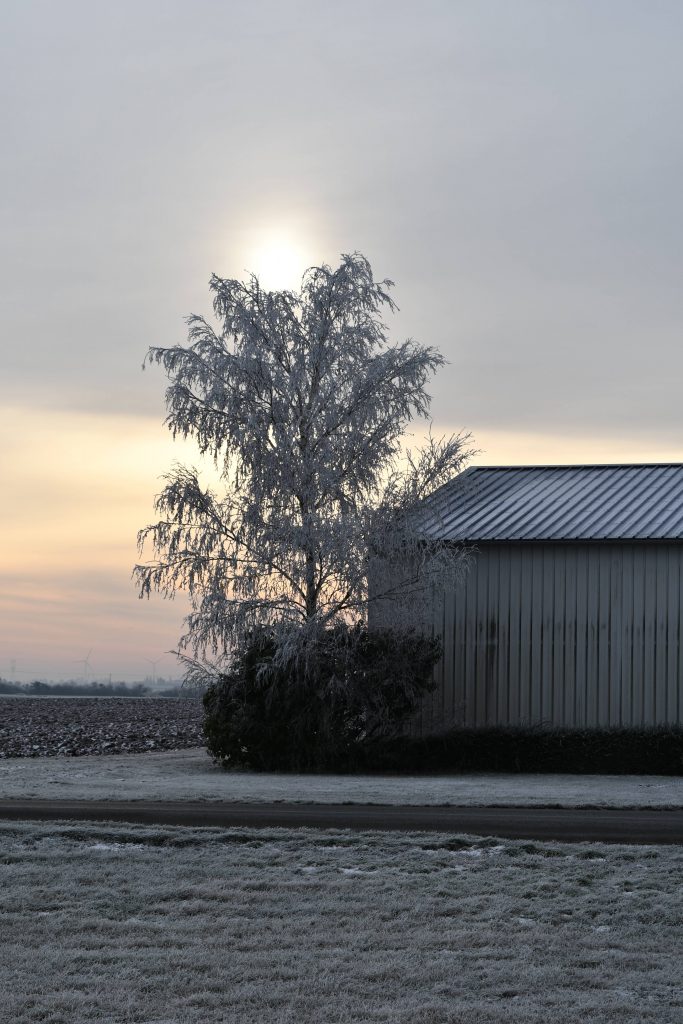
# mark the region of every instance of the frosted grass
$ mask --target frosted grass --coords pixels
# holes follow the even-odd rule
[[[683,1019],[680,981],[683,849],[520,842],[441,834],[351,833],[340,830],[195,829],[125,825],[7,823],[0,826],[0,1017],[21,1024],[163,1024],[271,1024],[457,1024],[616,1022],[675,1024]]]
[[[475,775],[430,776],[373,776],[265,774],[225,771],[214,766],[203,747],[181,751],[72,758],[0,759],[0,798],[22,798],[104,800],[219,800],[257,802],[283,801],[328,803],[333,802],[433,805],[448,804],[457,806],[490,805],[593,807],[683,807],[683,778],[652,776]]]

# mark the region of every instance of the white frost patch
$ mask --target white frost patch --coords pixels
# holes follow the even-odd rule
[[[362,875],[368,875],[376,873],[374,869],[366,869],[351,867],[353,868],[345,868],[343,867],[339,869],[342,874],[351,876]]]
[[[129,850],[133,849],[138,850],[143,850],[147,848],[144,844],[138,844],[114,842],[110,843],[98,842],[93,844],[89,844],[88,849],[91,850],[102,851],[123,850],[121,849]]]

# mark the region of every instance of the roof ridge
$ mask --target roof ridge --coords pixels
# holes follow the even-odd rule
[[[464,472],[483,470],[489,471],[546,470],[561,469],[566,470],[589,469],[607,469],[670,468],[683,468],[683,462],[629,462],[625,463],[571,463],[549,464],[525,464],[503,465],[471,465]]]

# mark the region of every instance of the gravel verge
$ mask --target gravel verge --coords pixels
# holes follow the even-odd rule
[[[0,697],[0,758],[12,758],[124,754],[175,750],[202,745],[203,706],[200,700],[146,697],[136,698]]]

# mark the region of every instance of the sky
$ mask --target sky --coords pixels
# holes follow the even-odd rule
[[[268,288],[295,287],[303,269],[358,250],[369,258],[377,276],[395,280],[391,336],[438,347],[449,362],[430,383],[434,432],[471,431],[481,464],[683,461],[682,345],[683,181],[683,63],[680,59],[683,6],[676,0],[374,0],[250,0],[3,1],[0,40],[0,482],[0,677],[17,679],[83,677],[86,656],[92,677],[134,680],[152,673],[179,676],[174,650],[187,609],[185,599],[139,601],[131,579],[137,530],[153,520],[152,500],[173,460],[196,462],[192,445],[173,442],[163,424],[165,379],[159,368],[140,370],[148,346],[184,343],[186,315],[211,311],[207,279],[257,273]]]

